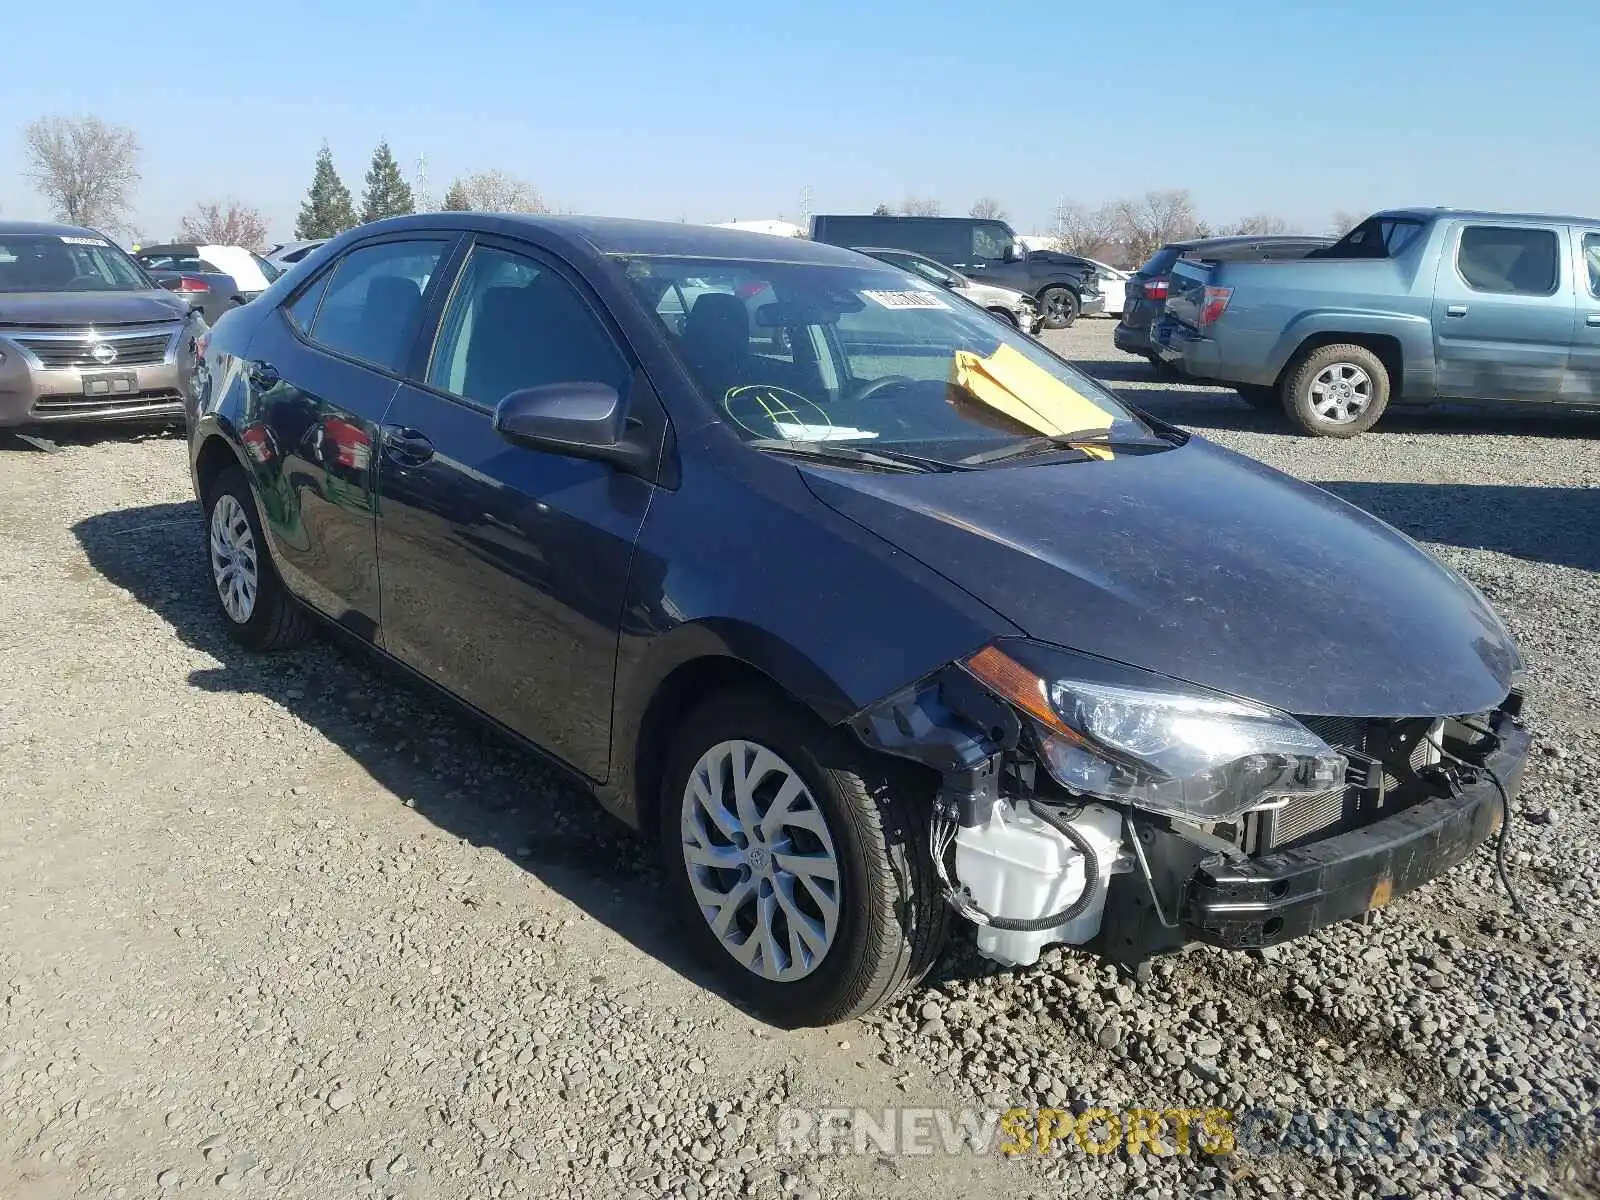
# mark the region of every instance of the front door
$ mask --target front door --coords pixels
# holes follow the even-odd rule
[[[365,638],[374,636],[379,618],[375,522],[375,451],[379,425],[414,345],[425,292],[451,244],[451,239],[414,237],[359,244],[306,283],[279,311],[271,314],[252,338],[246,372],[248,390],[240,438],[249,449],[275,564],[292,591]]]
[[[602,463],[528,449],[504,440],[493,428],[493,409],[507,394],[523,388],[566,382],[605,382],[635,404],[647,388],[579,285],[548,259],[517,243],[480,242],[471,249],[441,323],[424,381],[403,384],[384,419],[378,532],[384,647],[414,669],[597,781],[608,772],[612,690],[619,624],[633,551],[654,485]]]
[[[1493,400],[1552,401],[1560,398],[1567,373],[1573,316],[1573,299],[1564,228],[1507,221],[1457,223],[1449,233],[1436,278],[1432,315],[1436,363],[1436,386],[1439,397]]]
[[[1567,398],[1575,402],[1587,404],[1600,403],[1600,228],[1575,228],[1572,233],[1577,253],[1574,290],[1576,295]]]

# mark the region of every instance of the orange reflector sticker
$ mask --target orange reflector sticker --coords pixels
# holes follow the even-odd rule
[[[1383,877],[1374,888],[1369,903],[1369,911],[1384,907],[1391,900],[1393,892],[1393,882],[1389,877]]]

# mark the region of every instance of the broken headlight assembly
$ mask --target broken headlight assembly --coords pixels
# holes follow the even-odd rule
[[[1346,758],[1291,716],[1276,710],[1118,663],[1023,639],[1004,639],[963,660],[962,667],[995,695],[1008,701],[1030,719],[1040,759],[1052,778],[1068,791],[1191,822],[1212,823],[1234,819],[1246,811],[1343,785]]]

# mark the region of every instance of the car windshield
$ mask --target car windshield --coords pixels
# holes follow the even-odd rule
[[[853,266],[630,256],[620,259],[638,296],[658,318],[719,415],[748,442],[823,442],[924,455],[947,461],[1004,452],[1005,446],[1033,446],[1043,437],[1074,437],[1166,444],[1105,389],[1028,338],[919,276],[874,262]]]
[[[124,252],[105,239],[87,235],[30,233],[26,234],[0,233],[0,293],[147,290],[152,284]]]

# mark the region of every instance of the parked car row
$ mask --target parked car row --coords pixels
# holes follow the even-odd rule
[[[1053,251],[1028,249],[1008,224],[994,219],[959,217],[911,217],[887,215],[819,215],[812,218],[811,239],[845,247],[868,246],[892,248],[922,255],[978,283],[1000,286],[1035,297],[1044,329],[1068,328],[1080,316],[1103,312],[1106,304],[1100,289],[1100,266],[1080,257]]]
[[[1125,314],[1115,334],[1118,347],[1152,356],[1193,378],[1230,384],[1252,406],[1283,413],[1307,434],[1348,438],[1372,428],[1391,404],[1512,402],[1543,406],[1600,406],[1600,219],[1436,209],[1396,209],[1375,214],[1335,242],[1297,254],[1173,254],[1158,264],[1159,294]]]

